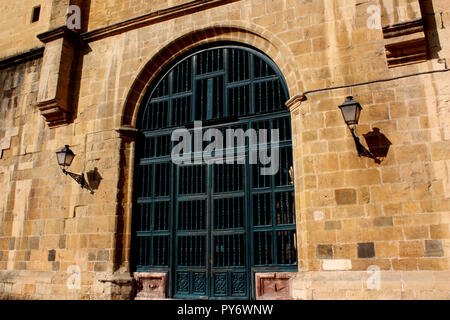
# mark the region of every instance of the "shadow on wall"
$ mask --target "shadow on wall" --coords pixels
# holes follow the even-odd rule
[[[82,77],[83,63],[83,56],[87,54],[93,50],[86,44],[80,42],[75,49],[75,57],[72,63],[72,69],[71,76],[73,79],[71,91],[73,92],[70,98],[70,103],[72,106],[72,112],[70,121],[74,121],[77,117],[81,82]],[[85,33],[88,29],[89,19],[91,4],[91,0],[84,0],[81,5],[81,30],[77,33]]]
[[[88,186],[87,188],[90,190],[91,194],[94,194],[96,190],[98,190],[101,180],[103,179],[99,172],[97,167],[95,167],[94,170],[91,170],[86,173],[87,182]]]
[[[392,144],[388,138],[382,133],[379,128],[373,127],[373,131],[363,134],[367,145],[369,149],[369,153],[376,163],[381,163],[387,155],[389,151],[389,149]]]
[[[431,0],[425,0],[423,1],[419,1],[421,11],[424,25],[424,29],[426,34],[428,50],[429,57],[433,59],[439,58],[438,52],[442,50],[439,39],[438,28],[443,30],[442,12],[440,13],[434,11],[433,4]],[[436,21],[440,21],[440,25],[437,27]]]

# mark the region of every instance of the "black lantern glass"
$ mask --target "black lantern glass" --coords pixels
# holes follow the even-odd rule
[[[362,108],[360,104],[358,102],[354,101],[352,96],[348,96],[346,101],[340,106],[339,107],[342,113],[344,119],[347,125],[349,126],[358,124],[359,119]]]
[[[68,145],[65,145],[62,149],[56,152],[58,164],[63,167],[69,167],[71,164],[75,156],[75,155],[70,149]]]

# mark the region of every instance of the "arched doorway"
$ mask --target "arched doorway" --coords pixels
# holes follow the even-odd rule
[[[173,298],[219,298],[248,299],[254,296],[252,281],[254,272],[297,270],[297,263],[291,130],[290,112],[284,107],[289,95],[285,81],[275,63],[262,53],[251,48],[229,43],[200,48],[177,61],[149,88],[140,108],[137,125],[140,134],[136,144],[135,183],[133,221],[133,269],[139,272],[167,272],[169,276],[167,292]],[[174,152],[183,146],[183,162],[174,158]],[[215,142],[213,153],[208,147]],[[263,171],[269,167],[273,167],[271,172]]]

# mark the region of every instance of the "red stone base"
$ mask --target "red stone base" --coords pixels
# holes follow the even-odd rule
[[[133,274],[136,281],[136,293],[135,300],[158,300],[166,298],[167,273],[156,273],[150,272],[148,273],[136,272]]]
[[[255,295],[257,300],[288,300],[293,299],[292,287],[292,282],[295,277],[297,273],[295,272],[282,272],[280,273],[255,273]]]

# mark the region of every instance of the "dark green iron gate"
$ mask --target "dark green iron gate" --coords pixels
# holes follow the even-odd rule
[[[297,266],[291,131],[290,115],[285,106],[288,96],[284,80],[274,63],[264,55],[252,49],[230,45],[205,49],[196,52],[178,62],[150,89],[141,109],[138,124],[141,135],[137,141],[136,154],[135,198],[133,226],[134,269],[140,272],[169,272],[169,295],[176,298],[253,298],[252,277],[254,272],[296,270]],[[193,154],[194,163],[177,165],[171,161],[171,152],[176,142],[171,141],[171,133],[178,128],[192,128],[194,120],[203,121],[203,132],[212,127],[226,135],[226,129],[279,130],[279,171],[273,175],[260,175],[261,163],[249,164],[249,150],[254,147],[246,139],[244,148],[233,150],[244,158],[230,162],[209,164],[201,161],[196,162]],[[265,147],[270,148],[270,142]]]

